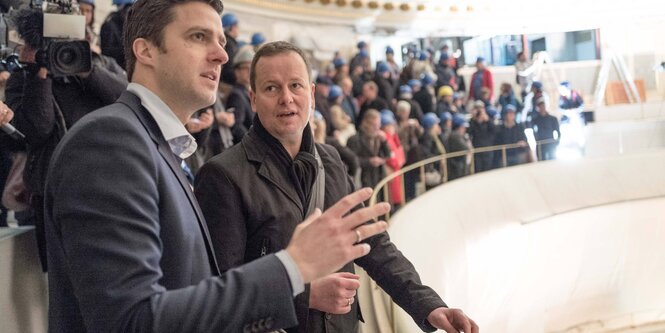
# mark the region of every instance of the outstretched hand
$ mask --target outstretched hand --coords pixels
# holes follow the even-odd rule
[[[460,309],[453,309],[441,307],[434,310],[428,315],[427,319],[431,325],[448,333],[479,333],[479,326]]]

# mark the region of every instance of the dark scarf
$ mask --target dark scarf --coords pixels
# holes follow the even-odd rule
[[[301,201],[305,215],[311,196],[311,190],[317,176],[318,165],[314,153],[314,141],[312,132],[309,123],[304,130],[300,150],[293,160],[282,144],[265,129],[260,121],[258,116],[255,116],[253,122],[252,130],[256,132],[260,139],[268,145],[270,153],[275,157],[279,167],[287,172]]]

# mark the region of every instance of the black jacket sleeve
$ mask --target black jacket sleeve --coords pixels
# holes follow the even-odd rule
[[[15,115],[14,123],[17,129],[26,135],[26,142],[32,146],[41,146],[49,139],[56,128],[57,117],[52,92],[52,82],[51,78],[41,79],[34,74],[23,71],[15,73],[9,78],[5,92],[6,98],[6,104],[14,111]]]
[[[104,105],[109,105],[115,102],[122,93],[126,90],[128,83],[124,73],[121,74],[115,73],[104,67],[96,64],[92,67],[92,71],[86,78],[82,80],[85,89],[98,97]]]

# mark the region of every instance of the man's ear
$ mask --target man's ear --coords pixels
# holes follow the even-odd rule
[[[250,88],[249,93],[249,97],[252,111],[255,113],[257,112],[256,109],[256,96],[252,88],[251,90]]]
[[[156,47],[149,41],[144,38],[137,38],[132,45],[132,51],[136,58],[136,62],[145,66],[152,67],[154,66],[155,56],[157,51],[158,53],[158,48]]]

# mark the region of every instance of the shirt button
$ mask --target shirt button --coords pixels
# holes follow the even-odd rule
[[[326,320],[330,320],[332,317],[333,316],[329,313],[325,313],[327,314],[325,316]]]

